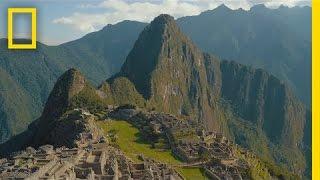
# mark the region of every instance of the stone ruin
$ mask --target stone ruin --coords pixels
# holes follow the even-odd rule
[[[28,151],[32,148],[29,147],[18,155],[8,159],[2,159],[0,166],[0,175],[1,179],[84,179],[157,179],[161,180],[184,179],[181,175],[167,165],[149,159],[145,159],[140,163],[134,163],[118,150],[105,143],[100,143],[98,144],[93,144],[91,149],[75,148],[71,149],[63,147],[54,149],[51,145],[44,145],[34,151]]]
[[[234,155],[234,147],[238,147],[233,142],[224,137],[222,133],[216,132],[208,132],[198,127],[197,123],[191,120],[183,120],[169,114],[153,112],[147,112],[136,108],[134,109],[117,108],[109,114],[111,118],[124,119],[133,124],[140,129],[151,129],[156,134],[163,134],[167,138],[174,155],[188,164],[192,167],[195,165],[202,167],[207,175],[212,179],[243,179],[242,173],[246,171],[249,168],[247,163],[239,160]]]
[[[66,146],[55,147],[51,145],[43,145],[36,149],[28,146],[25,150],[15,154],[8,158],[0,159],[0,179],[28,179],[32,180],[37,179],[103,179],[109,180],[124,179],[149,179],[170,180],[175,179],[179,180],[184,178],[180,174],[165,164],[159,163],[153,160],[143,158],[142,163],[134,163],[123,154],[120,150],[110,146],[103,136],[97,132],[95,128],[90,127],[85,129],[78,134],[75,142],[76,146],[72,148],[64,147]],[[89,112],[79,109],[74,109],[74,118],[79,119],[79,122],[88,122],[93,117]],[[92,125],[86,123],[86,127]]]
[[[129,159],[118,149],[110,145],[108,141],[94,124],[95,116],[82,109],[76,109],[67,116],[72,119],[80,129],[70,136],[63,136],[74,124],[68,125],[60,124],[56,127],[63,127],[62,130],[56,130],[52,132],[60,134],[60,138],[52,138],[51,141],[54,146],[50,145],[43,145],[36,149],[29,147],[22,151],[6,159],[0,159],[0,179],[108,179],[112,180],[121,179],[153,179],[162,180],[185,179],[168,164],[159,163],[151,159],[148,159],[141,156],[141,162],[137,163]],[[169,114],[163,113],[149,112],[136,108],[111,107],[108,111],[106,117],[126,120],[140,129],[150,129],[152,133],[166,137],[173,154],[184,162],[183,167],[201,167],[210,179],[245,179],[243,175],[249,168],[248,164],[244,161],[236,158],[234,154],[234,149],[236,145],[221,134],[217,132],[208,132],[198,127],[194,121],[190,120],[183,120]],[[241,154],[254,156],[244,149],[240,149]],[[63,141],[69,147],[63,146],[55,141]]]

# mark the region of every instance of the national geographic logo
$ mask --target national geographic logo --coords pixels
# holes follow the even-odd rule
[[[8,49],[36,49],[37,29],[37,9],[35,8],[8,8]],[[13,41],[13,35],[14,37],[13,30],[13,18],[14,14],[31,14],[31,24],[32,22],[31,29],[31,44],[24,44],[18,43],[20,44],[15,44]]]

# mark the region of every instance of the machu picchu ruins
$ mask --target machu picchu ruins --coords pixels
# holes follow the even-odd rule
[[[1,179],[116,179],[137,179],[180,180],[187,179],[176,169],[183,168],[201,168],[204,176],[208,179],[249,179],[250,167],[252,164],[246,160],[255,157],[252,153],[238,146],[218,132],[208,132],[191,119],[178,117],[170,114],[157,112],[150,110],[141,109],[130,105],[122,106],[109,106],[101,112],[97,113],[91,113],[87,110],[80,108],[73,109],[62,116],[55,124],[46,138],[46,143],[36,147],[29,146],[22,150],[15,152],[9,156],[0,160],[0,175]],[[145,137],[149,138],[150,142],[155,141],[161,137],[165,139],[168,149],[177,160],[182,163],[176,164],[165,163],[146,156],[141,151],[138,157],[139,161],[134,161],[123,152],[118,146],[111,142],[113,137],[109,134],[104,132],[97,124],[97,122],[109,122],[119,120],[123,120],[131,124],[142,132]]]
[[[163,133],[167,138],[173,153],[175,156],[185,162],[185,166],[201,166],[205,171],[209,178],[216,179],[223,179],[227,177],[232,177],[236,179],[243,179],[247,172],[248,168],[248,164],[243,161],[239,161],[234,155],[234,149],[236,145],[221,134],[217,132],[207,132],[203,129],[199,129],[196,123],[191,120],[183,120],[169,114],[152,112],[146,112],[142,110],[128,109],[124,109],[120,107],[111,112],[110,116],[114,118],[125,119],[141,129],[150,129],[152,133],[159,134]]]
[[[3,179],[85,179],[164,179],[183,179],[183,177],[168,165],[161,163],[142,157],[142,161],[139,163],[134,163],[123,154],[120,150],[108,145],[108,143],[104,137],[99,135],[98,131],[93,131],[98,129],[90,129],[91,131],[86,131],[79,133],[73,148],[69,148],[64,146],[59,147],[55,147],[52,145],[43,145],[36,149],[32,147],[28,147],[24,150],[16,153],[9,158],[0,160],[0,178]],[[76,109],[71,114],[73,119],[77,119],[77,121],[91,121],[92,115],[86,111]],[[64,142],[68,142],[67,138]]]

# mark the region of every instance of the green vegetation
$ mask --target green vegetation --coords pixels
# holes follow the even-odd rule
[[[76,108],[87,108],[90,112],[94,113],[101,112],[108,104],[103,99],[98,96],[97,92],[92,86],[88,85],[86,85],[83,89],[83,90],[78,93],[80,94],[78,94],[71,99],[71,109]]]
[[[28,124],[40,116],[49,94],[59,76],[71,67],[79,69],[94,85],[97,85],[115,73],[118,72],[130,49],[134,43],[141,30],[145,27],[145,23],[125,21],[114,25],[110,25],[98,32],[88,34],[82,38],[74,41],[57,46],[49,46],[39,43],[37,45],[37,50],[7,50],[7,39],[0,39],[0,77],[0,143],[6,140],[11,136],[25,130]]]
[[[294,180],[297,179],[301,179],[296,175],[291,173],[285,169],[279,166],[275,165],[275,163],[269,161],[263,160],[258,157],[257,157],[250,153],[249,154],[243,153],[243,149],[234,147],[235,152],[235,156],[237,156],[240,160],[245,161],[249,164],[250,168],[248,174],[252,179],[271,179],[274,177],[276,177],[280,179],[290,179]]]
[[[300,98],[309,106],[311,98],[310,72],[311,52],[311,29],[311,7],[297,8],[280,8],[275,10],[267,8],[262,5],[253,7],[250,11],[232,10],[225,7],[221,7],[217,9],[204,12],[197,16],[185,17],[176,20],[181,28],[196,44],[200,48],[205,52],[214,54],[225,59],[234,60],[240,63],[254,66],[265,69],[288,83]],[[270,42],[274,46],[269,46]]]
[[[262,161],[254,162],[253,165],[256,169],[251,171],[253,177],[257,176],[256,172],[257,173],[262,173],[262,177],[264,177],[263,170],[260,169],[268,168],[270,172],[269,173],[275,176],[283,176],[287,177],[294,176],[288,172],[288,165],[292,165],[292,167],[289,166],[290,169],[302,169],[306,167],[305,160],[303,155],[299,150],[295,149],[290,149],[283,146],[276,146],[271,142],[267,138],[265,134],[260,130],[251,124],[242,120],[238,120],[229,122],[230,128],[233,133],[234,138],[236,143],[247,149],[252,150]],[[274,164],[278,162],[278,165]]]
[[[8,138],[13,133],[15,134],[21,132],[29,124],[29,120],[35,118],[34,114],[40,111],[35,109],[34,105],[30,102],[32,98],[25,90],[21,88],[17,82],[13,79],[10,76],[5,70],[0,67],[0,143]]]
[[[247,121],[245,121],[239,118],[237,119],[233,115],[233,118],[229,119],[228,120],[229,127],[231,132],[232,132],[232,137],[235,141],[236,143],[241,145],[243,147],[251,150],[256,154],[263,159],[266,159],[273,160],[269,147],[269,142],[266,136],[262,130],[256,127],[251,123]]]
[[[204,173],[201,169],[197,168],[193,168],[185,167],[183,168],[177,168],[177,171],[181,173],[186,179],[187,180],[205,180],[209,179],[204,175]]]
[[[146,157],[150,158],[173,165],[182,163],[175,158],[172,154],[170,149],[158,149],[152,148],[152,146],[142,138],[140,133],[138,129],[134,127],[129,123],[125,121],[119,120],[113,120],[111,121],[101,121],[97,123],[107,134],[111,133],[116,135],[116,143],[124,153],[134,161],[139,161],[138,154],[142,154]]]
[[[112,97],[115,104],[119,105],[123,105],[130,104],[140,107],[144,107],[145,105],[145,101],[142,95],[138,93],[133,83],[125,77],[119,77],[110,82],[110,90],[107,90],[109,86],[105,85],[102,88],[106,94],[106,96],[110,96]]]
[[[169,149],[158,148],[158,146],[155,148],[152,147],[152,145],[145,141],[141,135],[138,129],[134,127],[129,123],[125,121],[119,120],[113,120],[109,121],[100,121],[96,123],[100,126],[109,137],[110,141],[115,143],[115,145],[119,147],[126,155],[134,161],[139,162],[140,160],[137,155],[143,155],[146,157],[154,159],[160,162],[167,163],[171,165],[178,165],[182,163],[182,162],[175,158]],[[177,169],[182,175],[188,179],[206,179],[202,172],[199,168],[183,168],[177,167]]]

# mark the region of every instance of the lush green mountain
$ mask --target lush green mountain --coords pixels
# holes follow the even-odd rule
[[[301,100],[309,106],[311,99],[311,7],[298,7],[290,8],[281,6],[277,9],[271,9],[267,8],[263,5],[258,5],[253,7],[248,11],[240,9],[236,10],[232,10],[223,5],[215,9],[201,13],[200,15],[180,18],[177,21],[183,32],[187,34],[194,42],[199,47],[205,52],[214,53],[220,57],[223,58],[265,69],[288,83]]]
[[[186,17],[178,19],[177,22],[182,29],[203,51],[213,53],[223,58],[235,60],[245,64],[249,64],[266,69],[281,79],[286,81],[294,91],[305,103],[310,104],[310,68],[311,50],[310,46],[311,26],[310,7],[298,8],[300,7],[290,8],[282,7],[272,10],[262,6],[255,6],[250,11],[238,10],[231,10],[222,5],[216,9],[205,12],[197,16]],[[98,32],[91,33],[80,39],[55,47],[39,44],[39,48],[36,52],[26,51],[6,51],[6,40],[1,40],[0,53],[0,70],[3,75],[0,84],[0,125],[1,129],[0,142],[2,142],[12,135],[22,131],[31,120],[39,116],[40,112],[57,77],[70,67],[78,67],[95,85],[119,70],[138,35],[146,24],[138,22],[126,21],[113,25],[109,25]],[[19,96],[14,96],[11,92],[18,92]],[[22,102],[17,104],[13,102]]]
[[[145,99],[145,104],[148,108],[184,116],[190,116],[209,130],[220,131],[239,144],[252,150],[263,158],[280,164],[300,174],[306,169],[306,163],[302,148],[307,113],[304,105],[294,95],[285,83],[261,69],[256,69],[230,61],[221,61],[214,56],[202,53],[180,30],[173,18],[167,15],[161,15],[151,22],[140,35],[119,73],[107,81],[107,85],[101,86],[100,90],[104,91],[107,97],[114,97],[115,104],[121,104],[108,87],[118,80],[123,79],[134,86],[137,92],[132,88],[129,92],[125,88],[121,90],[134,94],[140,93]],[[140,100],[135,99],[132,103],[138,105]]]
[[[49,93],[58,77],[65,71],[71,67],[75,67],[81,70],[88,78],[92,82],[97,85],[110,76],[119,70],[123,60],[130,50],[139,33],[144,27],[143,23],[129,21],[125,21],[114,25],[109,25],[100,31],[89,34],[78,40],[57,46],[47,46],[38,42],[37,50],[19,50],[6,50],[7,42],[5,39],[0,40],[0,130],[0,142],[4,141],[14,134],[21,132],[34,119],[40,116],[41,110],[48,97]]]
[[[26,145],[38,145],[48,143],[50,138],[47,133],[51,128],[51,124],[69,109],[83,107],[88,108],[92,113],[103,109],[109,104],[121,105],[129,103],[152,110],[169,113],[190,118],[208,130],[222,132],[226,136],[242,146],[251,150],[265,161],[278,164],[302,176],[306,168],[306,159],[303,148],[309,145],[310,137],[304,136],[305,124],[309,119],[305,106],[296,98],[285,83],[261,69],[256,69],[230,61],[222,61],[211,55],[201,52],[180,29],[172,17],[167,15],[160,15],[144,29],[135,43],[119,73],[109,79],[100,86],[99,90],[95,90],[78,71],[72,69],[66,72],[57,82],[50,96],[40,119],[31,124],[28,130],[2,145],[0,150],[3,154],[8,151],[17,150]],[[56,104],[60,105],[57,109]]]
[[[146,125],[152,121],[148,118],[155,120],[159,118],[169,122],[172,117],[176,122],[184,123],[185,120],[178,118],[171,114],[158,113],[154,111],[147,111],[144,109],[132,109],[134,106],[127,105],[116,108],[110,108],[110,97],[116,103],[139,102],[134,99],[130,99],[125,102],[122,96],[126,96],[133,95],[137,92],[131,82],[122,78],[115,79],[111,86],[108,86],[110,91],[106,89],[107,82],[103,86],[103,91],[95,89],[80,72],[74,69],[70,69],[59,78],[50,94],[41,117],[32,123],[27,130],[20,134],[15,136],[5,143],[0,145],[0,156],[8,156],[10,153],[22,150],[29,146],[38,147],[48,143],[55,147],[59,147],[63,146],[71,148],[78,147],[79,141],[80,133],[86,132],[99,133],[100,129],[115,128],[110,123],[122,123],[125,121],[104,120],[106,121],[94,122],[97,120],[102,120],[106,117],[112,118],[116,116],[121,119],[121,111],[139,112],[131,118],[137,121],[127,120],[128,127],[121,125],[119,131],[125,134],[126,137],[119,135],[119,140],[128,143],[127,137],[129,132],[130,137],[137,145],[133,145],[135,150],[134,154],[146,155],[159,158],[156,161],[165,162],[172,162],[178,165],[176,168],[181,170],[179,164],[184,161],[184,165],[190,163],[181,159],[177,159],[167,151],[174,150],[163,147],[150,148],[148,140],[143,140],[144,146],[141,150],[141,142],[136,142],[135,138],[137,133],[134,129],[140,127],[139,134],[142,133],[141,137],[146,136],[154,136],[153,131]],[[242,163],[241,176],[247,179],[298,179],[300,177],[274,164],[266,161],[256,156],[252,153],[232,143],[226,144],[234,154],[231,156]],[[92,114],[88,116],[84,114],[79,115],[80,110],[88,109]],[[136,156],[127,152],[119,146],[115,146],[128,153],[128,157],[138,160]],[[194,174],[188,173],[182,174],[187,178],[195,178]],[[116,142],[112,142],[104,147],[110,147],[118,143],[118,139]],[[121,88],[126,93],[117,92],[117,88]],[[188,124],[193,127],[199,127],[194,123]],[[187,128],[185,132],[192,132],[192,129]],[[200,165],[202,170],[205,167],[206,163]],[[185,169],[187,171],[196,172],[191,169]],[[138,100],[143,100],[141,94]],[[178,137],[182,138],[185,136],[181,135]],[[86,118],[81,120],[81,116]],[[56,104],[60,104],[57,108]],[[198,176],[202,173],[198,172]]]
[[[17,133],[13,130],[23,130],[29,123],[23,119],[32,119],[36,118],[32,115],[31,106],[35,110],[37,109],[31,103],[32,99],[27,92],[20,88],[20,87],[10,76],[6,71],[1,68],[0,69],[0,123],[1,141],[10,136],[12,132]],[[19,122],[12,120],[14,119],[19,120]]]
[[[170,17],[162,16],[154,21],[152,26],[146,28],[130,53],[120,73],[103,84],[98,92],[99,98],[92,90],[80,92],[81,96],[74,97],[74,106],[87,106],[88,102],[95,110],[100,103],[125,104],[130,103],[172,113],[191,116],[208,128],[222,131],[231,139],[252,150],[265,159],[279,163],[301,174],[306,165],[302,150],[310,150],[310,118],[304,107],[283,82],[262,70],[255,69],[232,62],[222,61],[210,55],[204,54],[186,37],[182,34]],[[118,71],[145,24],[137,22],[126,21],[115,25],[110,25],[98,32],[92,33],[78,40],[57,46],[47,46],[39,43],[37,51],[10,51],[6,49],[6,40],[1,40],[0,57],[0,135],[2,142],[13,134],[21,132],[32,120],[39,116],[51,89],[59,76],[68,68],[75,67],[81,70],[95,86],[106,78]],[[265,68],[287,82],[299,96],[308,102],[310,82],[310,8],[282,8],[271,10],[259,5],[248,11],[239,10],[233,11],[222,6],[217,9],[203,13],[198,16],[182,18],[177,20],[178,25],[202,50],[215,53],[222,58],[234,59],[243,63]],[[14,139],[33,137],[34,123],[29,130]],[[305,129],[305,118],[308,123]],[[306,153],[308,159],[310,154]]]

